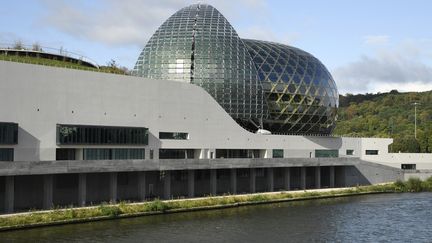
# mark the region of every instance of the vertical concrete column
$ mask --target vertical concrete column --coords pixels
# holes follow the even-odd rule
[[[212,195],[216,195],[217,193],[217,170],[213,169],[211,169],[210,172],[210,194]]]
[[[288,167],[286,168],[284,168],[284,190],[288,191],[289,189],[290,191],[290,168]]]
[[[273,168],[267,168],[267,191],[272,192],[274,191],[274,172]]]
[[[208,149],[208,157],[209,159],[213,159],[216,158],[216,149]]]
[[[334,188],[335,186],[335,170],[334,166],[330,166],[329,169],[329,186],[330,188]]]
[[[250,168],[250,193],[255,193],[256,191],[256,173],[255,168]]]
[[[113,172],[109,173],[109,190],[110,200],[112,203],[116,203],[117,201],[117,177],[118,173],[116,172]]]
[[[301,167],[300,170],[300,183],[301,189],[306,189],[306,167]]]
[[[150,159],[150,150],[147,148],[145,148],[144,151],[144,159]]]
[[[321,187],[321,168],[322,167],[319,166],[315,167],[315,187],[318,189],[322,188]]]
[[[188,197],[192,198],[193,197],[195,196],[195,170],[188,170]]]
[[[5,212],[8,213],[13,213],[14,211],[14,176],[6,176],[5,179]]]
[[[273,158],[273,150],[271,149],[267,149],[266,151],[265,149],[265,154],[264,158]]]
[[[230,192],[233,194],[237,194],[237,168],[236,170],[235,168],[230,170]]]
[[[46,209],[51,209],[53,206],[53,175],[44,175],[43,178],[43,208]]]
[[[87,187],[86,178],[86,174],[82,173],[78,174],[78,205],[82,207],[86,205],[86,191]]]
[[[153,159],[159,159],[159,148],[154,148],[153,151]]]
[[[146,172],[142,171],[140,172],[138,172],[138,197],[140,201],[145,201],[146,197]]]
[[[164,191],[163,198],[167,200],[171,198],[171,171],[165,171],[164,184]]]

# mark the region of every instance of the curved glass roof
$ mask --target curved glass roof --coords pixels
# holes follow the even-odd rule
[[[259,75],[265,94],[270,114],[269,118],[264,121],[264,128],[273,132],[303,134],[329,134],[334,129],[338,104],[338,92],[334,81],[331,75],[321,62],[310,54],[297,48],[286,45],[264,41],[252,40],[243,40],[249,51],[258,70]]]
[[[234,29],[222,14],[212,6],[203,4],[194,4],[178,11],[163,23],[150,39],[141,53],[136,63],[134,70],[135,75],[153,79],[172,80],[191,83],[202,87],[243,127],[250,130],[265,129],[275,133],[314,134],[330,134],[335,126],[338,103],[338,92],[332,76],[321,62],[310,54],[297,48],[281,44],[263,41],[241,39]]]
[[[134,74],[145,78],[172,80],[192,83],[202,87],[235,119],[241,124],[247,126],[258,123],[260,119],[268,114],[263,91],[257,74],[257,70],[243,42],[239,37],[234,29],[222,14],[212,6],[201,4],[194,4],[178,11],[162,24],[150,39],[139,57],[134,69]]]

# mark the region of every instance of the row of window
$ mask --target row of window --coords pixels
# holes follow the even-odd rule
[[[125,145],[129,144],[138,145],[148,145],[148,129],[143,127],[117,127],[95,126],[71,125],[66,125],[58,124],[57,127],[57,143],[61,145],[95,144],[99,144],[101,145],[106,144]]]
[[[138,160],[145,159],[145,149],[132,149],[128,148],[114,149],[107,148],[99,149],[95,149],[91,148],[93,149],[84,149],[83,152],[83,159],[86,160],[131,160],[135,159]]]

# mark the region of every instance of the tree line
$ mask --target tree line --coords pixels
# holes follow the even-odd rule
[[[340,95],[340,104],[337,125],[334,134],[338,135],[353,136],[376,137],[388,137],[394,139],[394,143],[390,145],[389,152],[432,153],[432,91],[424,92],[413,92],[401,93],[394,89],[388,93],[366,94],[352,95],[354,94]],[[414,102],[420,103],[417,107],[417,138],[415,138],[414,128],[415,120]]]

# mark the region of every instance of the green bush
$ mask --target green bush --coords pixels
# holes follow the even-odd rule
[[[419,192],[423,191],[422,181],[418,178],[414,178],[410,177],[406,183],[406,185],[407,191],[412,192]]]
[[[399,180],[397,180],[394,184],[395,191],[399,192],[403,192],[407,191],[407,189],[406,185],[403,181]]]
[[[148,206],[148,210],[151,212],[165,212],[165,211],[170,209],[170,208],[167,203],[163,202],[158,199],[154,201],[149,203]]]
[[[102,216],[107,216],[114,217],[120,215],[122,213],[119,207],[117,206],[112,206],[103,204],[98,207],[98,208]]]

